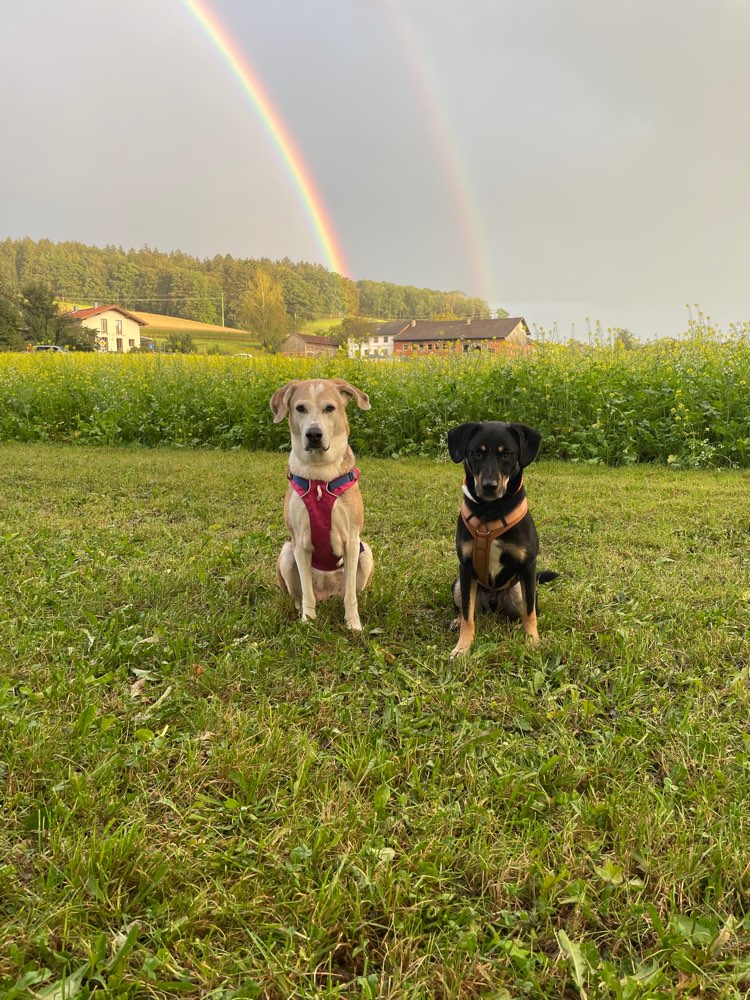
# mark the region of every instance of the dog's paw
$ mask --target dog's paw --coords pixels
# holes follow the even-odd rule
[[[466,645],[459,642],[450,653],[450,659],[452,660],[461,655],[463,655],[469,651],[470,647],[469,645]]]
[[[303,607],[302,609],[301,620],[309,622],[316,620],[317,614],[315,609],[306,609]]]
[[[449,626],[450,630],[456,631],[460,627],[461,621],[460,615],[452,620]]]
[[[348,629],[349,629],[353,632],[358,633],[362,633],[362,626],[358,615],[346,618],[345,623]]]

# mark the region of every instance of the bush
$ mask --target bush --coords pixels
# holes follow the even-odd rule
[[[750,412],[746,404],[750,376],[750,344],[740,337],[723,344],[703,341],[657,343],[634,350],[539,345],[533,350],[495,359],[482,354],[381,363],[339,356],[309,359],[261,356],[254,358],[146,355],[58,357],[53,366],[36,356],[5,354],[0,357],[0,440],[76,440],[114,444],[130,443],[275,449],[288,447],[288,427],[272,423],[268,402],[274,390],[292,378],[343,376],[371,395],[372,410],[365,413],[349,406],[353,446],[358,453],[384,456],[445,454],[445,438],[448,428],[465,420],[498,419],[525,422],[541,431],[543,455],[580,462],[619,464],[656,461],[683,467],[750,465]]]

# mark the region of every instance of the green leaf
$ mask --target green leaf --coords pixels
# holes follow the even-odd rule
[[[79,716],[73,728],[73,735],[77,737],[84,736],[91,726],[96,716],[96,706],[92,704],[86,706]]]
[[[84,976],[89,972],[89,962],[82,965],[72,974],[61,979],[40,991],[36,993],[37,1000],[72,1000],[81,993],[81,986]]]
[[[119,971],[121,965],[136,943],[140,930],[140,924],[134,923],[128,931],[127,935],[123,938],[116,951],[109,963],[109,970],[113,972]]]
[[[581,1000],[587,1000],[587,994],[585,988],[585,975],[587,968],[587,964],[579,945],[571,941],[566,933],[562,930],[556,933],[561,949],[569,962],[574,982],[578,988]]]
[[[386,814],[386,808],[391,795],[391,789],[386,783],[377,789],[374,795],[374,805],[378,819],[384,819]]]

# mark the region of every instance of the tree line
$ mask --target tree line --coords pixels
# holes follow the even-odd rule
[[[0,287],[0,351],[17,351],[26,349],[34,344],[50,344],[77,351],[96,351],[96,330],[83,328],[77,321],[72,319],[60,305],[50,287],[42,282],[32,282],[16,293],[6,292]]]
[[[379,319],[426,319],[444,315],[485,318],[492,314],[486,301],[455,291],[446,292],[369,280],[353,281],[316,264],[288,260],[243,259],[224,254],[202,260],[179,251],[163,252],[147,247],[126,250],[116,246],[98,248],[78,243],[25,239],[0,241],[0,291],[8,301],[18,297],[25,288],[47,286],[59,300],[74,305],[117,303],[125,308],[185,318],[215,324],[223,322],[228,327],[247,328],[247,291],[264,283],[275,288],[274,299],[282,303],[288,326],[292,331],[307,321],[327,317],[364,316]]]

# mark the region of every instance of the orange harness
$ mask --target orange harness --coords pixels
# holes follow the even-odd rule
[[[499,588],[492,587],[489,582],[490,553],[492,542],[508,531],[523,519],[528,512],[528,502],[524,491],[519,504],[505,515],[494,521],[484,522],[471,512],[465,500],[462,504],[460,514],[465,526],[473,538],[472,563],[479,582],[483,588],[491,590],[507,590],[519,580],[516,574]],[[523,492],[523,480],[516,491]]]

